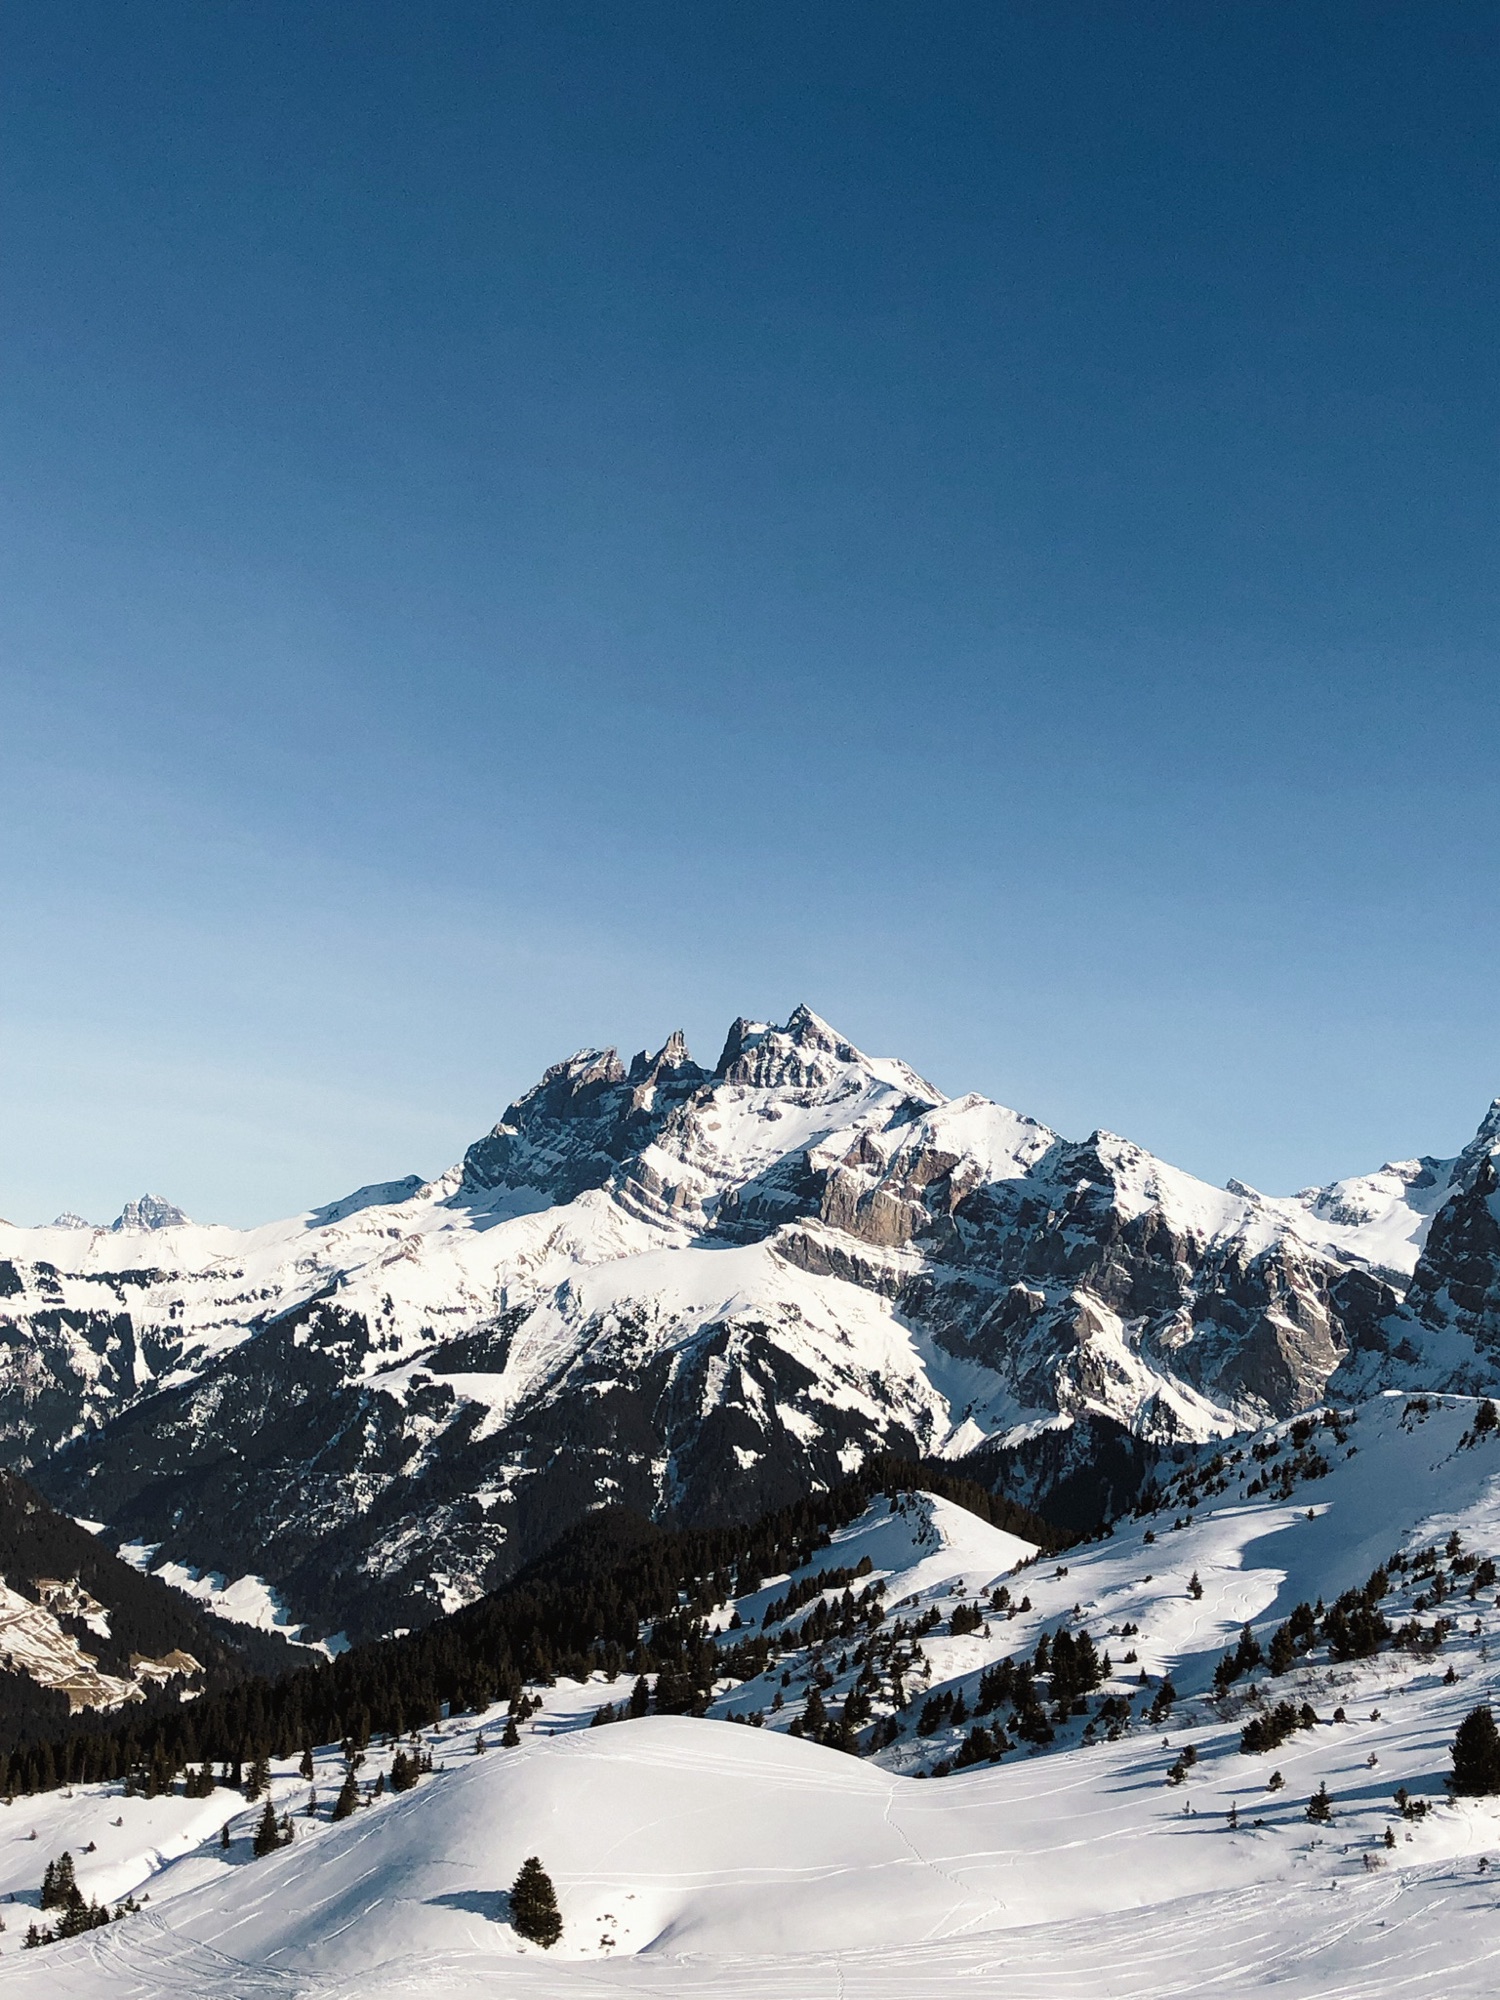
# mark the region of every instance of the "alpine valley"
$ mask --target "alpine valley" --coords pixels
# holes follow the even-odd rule
[[[131,1203],[111,1228],[67,1216],[42,1229],[0,1225],[0,1439],[7,1464],[115,1549],[232,1612],[235,1590],[313,1637],[358,1640],[422,1625],[503,1585],[580,1516],[614,1505],[670,1525],[739,1521],[835,1484],[878,1453],[935,1459],[1077,1531],[1131,1506],[1169,1461],[1324,1403],[1401,1390],[1484,1395],[1500,1377],[1500,1102],[1458,1159],[1414,1159],[1286,1199],[1206,1185],[1102,1130],[1077,1143],[977,1095],[946,1099],[901,1061],[869,1058],[803,1006],[782,1027],[737,1020],[711,1070],[693,1062],[680,1034],[628,1063],[591,1049],[555,1066],[440,1178],[373,1185],[307,1214],[248,1231],[196,1224],[155,1196]]]

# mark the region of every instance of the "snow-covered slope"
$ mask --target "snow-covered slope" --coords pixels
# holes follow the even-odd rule
[[[974,1096],[946,1099],[901,1062],[867,1057],[804,1007],[782,1027],[737,1021],[712,1072],[693,1063],[679,1035],[628,1065],[593,1049],[557,1066],[440,1180],[378,1184],[304,1215],[246,1233],[153,1217],[152,1228],[0,1230],[0,1433],[16,1463],[31,1460],[58,1501],[178,1565],[266,1582],[301,1622],[354,1635],[411,1623],[490,1588],[586,1507],[617,1500],[642,1511],[703,1519],[750,1514],[831,1481],[878,1449],[953,1455],[1098,1417],[1156,1445],[1232,1434],[1336,1392],[1400,1384],[1484,1386],[1500,1250],[1481,1188],[1500,1126],[1456,1163],[1422,1163],[1287,1201],[1209,1187],[1106,1132],[1074,1145],[1026,1117]],[[1398,1285],[1427,1223],[1449,1267],[1424,1254],[1403,1307]]]
[[[426,1734],[438,1768],[414,1790],[330,1825],[326,1808],[341,1768],[334,1749],[318,1753],[316,1815],[298,1814],[292,1847],[255,1862],[247,1838],[259,1810],[222,1788],[209,1800],[121,1798],[117,1785],[15,1802],[0,1853],[0,1888],[16,1896],[0,1946],[0,1988],[76,2000],[110,1991],[328,1996],[616,1993],[774,2000],[930,2000],[964,1991],[1071,2000],[1198,1994],[1481,1995],[1493,1990],[1500,1798],[1448,1800],[1448,1746],[1463,1715],[1494,1696],[1500,1617],[1490,1562],[1500,1553],[1500,1432],[1478,1428],[1472,1400],[1387,1397],[1300,1426],[1278,1425],[1229,1452],[1193,1451],[1163,1505],[1099,1543],[1048,1559],[936,1499],[879,1505],[813,1559],[808,1571],[869,1559],[862,1587],[883,1584],[886,1612],[870,1636],[1006,1592],[1017,1615],[990,1612],[987,1631],[923,1633],[898,1741],[869,1759],[788,1737],[807,1671],[835,1669],[827,1703],[843,1700],[837,1636],[795,1668],[795,1695],[759,1727],[664,1716],[588,1729],[590,1709],[622,1688],[556,1684],[514,1751],[496,1749],[498,1715],[455,1719]],[[944,1693],[978,1701],[984,1670],[1086,1628],[1114,1660],[1110,1676],[1044,1745],[1013,1739],[997,1761],[922,1782],[906,1774],[953,1750],[959,1730],[913,1736],[913,1718]],[[1249,1633],[1264,1652],[1298,1603],[1329,1605],[1386,1565],[1375,1600],[1398,1637],[1365,1657],[1333,1658],[1323,1636],[1275,1674],[1261,1663],[1215,1693],[1213,1667]],[[75,1943],[18,1949],[44,1862],[69,1847],[86,1896],[150,1892],[143,1911]],[[525,1945],[509,1924],[508,1883],[533,1852],[555,1880],[565,1929],[553,1952]],[[1245,1751],[1241,1731],[1285,1701],[1305,1717],[1271,1753]],[[288,1763],[273,1780],[278,1808],[301,1808],[308,1790]],[[791,1577],[721,1610],[753,1623]],[[737,1713],[758,1691],[724,1686],[715,1709]],[[1332,1799],[1328,1824],[1305,1816],[1319,1785]],[[362,1778],[385,1765],[390,1745],[374,1747]]]

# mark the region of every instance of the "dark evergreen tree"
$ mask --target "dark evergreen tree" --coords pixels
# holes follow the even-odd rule
[[[85,1904],[81,1893],[75,1886],[70,1892],[65,1906],[52,1934],[58,1941],[74,1937],[110,1922],[108,1909],[101,1910],[96,1901]]]
[[[549,1949],[561,1936],[562,1924],[552,1883],[538,1857],[532,1856],[524,1862],[512,1886],[510,1897],[511,1924],[520,1935]]]
[[[359,1789],[354,1767],[351,1763],[347,1770],[344,1781],[335,1801],[331,1814],[331,1821],[340,1821],[352,1815],[359,1803]]]
[[[1323,1825],[1330,1824],[1333,1818],[1332,1803],[1327,1790],[1326,1782],[1323,1782],[1309,1801],[1306,1810],[1306,1817],[1312,1824]]]
[[[257,1825],[253,1841],[253,1852],[256,1858],[262,1858],[275,1850],[281,1843],[280,1831],[272,1801],[267,1798],[262,1815]]]
[[[315,1769],[313,1753],[311,1745],[305,1745],[303,1749],[299,1769],[299,1775],[305,1780],[312,1781],[315,1775]]]
[[[49,1862],[45,1871],[39,1901],[42,1909],[65,1907],[77,1892],[75,1866],[70,1852],[65,1851],[56,1862]]]
[[[519,1747],[520,1739],[514,1715],[509,1715],[507,1719],[505,1730],[502,1739],[502,1747],[509,1748]]]
[[[1451,1749],[1453,1769],[1449,1782],[1450,1789],[1459,1796],[1478,1796],[1500,1793],[1500,1737],[1491,1708],[1486,1704],[1472,1710],[1459,1727]]]

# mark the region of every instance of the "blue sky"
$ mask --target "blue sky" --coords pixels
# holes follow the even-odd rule
[[[246,1223],[453,1158],[547,1062],[585,1043],[657,1044],[678,1024],[709,1060],[736,1012],[782,1017],[803,998],[876,1053],[900,1053],[949,1091],[980,1088],[1077,1136],[1104,1124],[1203,1174],[1280,1189],[1463,1142],[1500,1086],[1500,728],[1495,666],[1497,13],[1475,4],[763,4],[753,7],[58,0],[8,16],[0,65],[0,860],[0,1214],[31,1222],[68,1206],[102,1218],[147,1186],[203,1216]]]

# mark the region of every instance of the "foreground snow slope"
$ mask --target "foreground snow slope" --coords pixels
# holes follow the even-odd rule
[[[801,1703],[805,1670],[837,1666],[838,1640],[794,1665],[795,1699],[758,1728],[671,1716],[584,1728],[621,1687],[557,1685],[517,1750],[496,1750],[498,1716],[451,1722],[428,1734],[439,1768],[416,1789],[337,1824],[301,1818],[292,1848],[254,1863],[245,1838],[256,1811],[225,1790],[206,1802],[122,1800],[116,1788],[14,1803],[0,1820],[0,1885],[29,1899],[48,1855],[98,1840],[78,1871],[86,1893],[150,1888],[145,1910],[77,1943],[19,1952],[24,1901],[0,1941],[0,1989],[64,2000],[113,1993],[251,1996],[714,1995],[719,2000],[917,2000],[966,1992],[1087,2000],[1202,1994],[1488,1995],[1500,1955],[1500,1800],[1446,1800],[1447,1749],[1461,1716],[1493,1692],[1500,1612],[1473,1559],[1500,1553],[1500,1440],[1473,1434],[1473,1402],[1385,1397],[1301,1433],[1268,1432],[1239,1463],[1193,1461],[1161,1511],[1057,1562],[939,1501],[877,1507],[814,1558],[807,1573],[869,1561],[860,1584],[883,1583],[890,1612],[943,1611],[1001,1586],[1031,1607],[973,1634],[925,1633],[912,1693],[975,1685],[985,1663],[1033,1650],[1039,1634],[1086,1623],[1116,1662],[1110,1693],[1136,1704],[1114,1741],[1080,1742],[1081,1721],[1060,1727],[1055,1745],[925,1783],[904,1775],[952,1744],[906,1733],[875,1762],[777,1733]],[[1320,1652],[1268,1684],[1264,1670],[1215,1697],[1212,1666],[1247,1621],[1263,1642],[1299,1599],[1332,1598],[1389,1555],[1433,1549],[1382,1601],[1391,1622],[1455,1620],[1445,1642],[1336,1663]],[[508,1924],[506,1885],[533,1851],[556,1881],[566,1930],[551,1954],[524,1945]],[[1245,1717],[1281,1698],[1310,1705],[1319,1719],[1264,1757],[1238,1747]],[[1138,1714],[1166,1671],[1180,1695],[1165,1724]],[[1304,1805],[1322,1782],[1335,1800],[1332,1825],[1309,1825]],[[783,1586],[770,1584],[735,1607],[751,1623]],[[279,1804],[306,1798],[289,1765],[276,1780]],[[719,1709],[742,1710],[759,1691],[724,1686]],[[1431,1810],[1403,1818],[1392,1802],[1399,1785]],[[338,1759],[319,1758],[324,1815]],[[1187,1748],[1197,1755],[1181,1785],[1166,1778]],[[231,1812],[235,1839],[227,1855],[212,1836]]]

